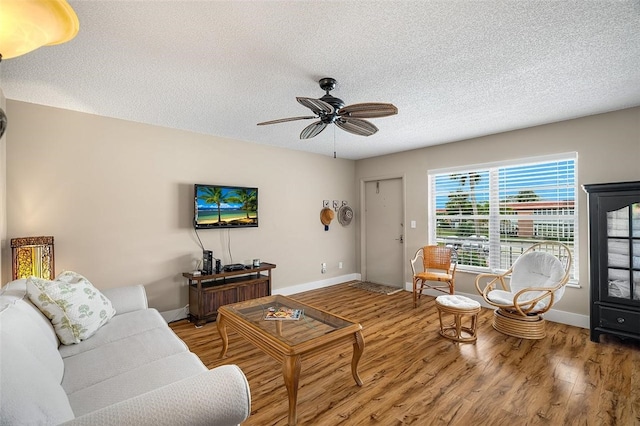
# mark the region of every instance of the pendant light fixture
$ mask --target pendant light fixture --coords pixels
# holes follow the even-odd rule
[[[74,38],[79,29],[79,22],[76,14],[66,0],[0,0],[0,60],[13,58],[30,52],[42,46],[49,46],[64,43]]]

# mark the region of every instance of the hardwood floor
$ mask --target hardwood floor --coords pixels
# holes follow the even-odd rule
[[[531,341],[506,336],[494,330],[491,325],[493,312],[483,308],[478,319],[478,339],[476,344],[456,344],[438,335],[439,325],[434,298],[423,296],[419,308],[413,309],[411,292],[402,292],[388,296],[351,288],[347,283],[298,294],[290,297],[362,323],[366,347],[358,368],[365,386],[358,387],[351,376],[350,365],[352,350],[351,346],[303,359],[298,400],[298,425],[305,425],[516,425],[640,425],[640,342],[619,340],[615,337],[603,335],[599,344],[589,341],[589,330],[548,322],[546,339]],[[242,426],[286,425],[288,408],[281,367],[278,363],[233,332],[229,333],[229,350],[225,359],[217,359],[222,345],[214,322],[197,329],[185,319],[171,324],[173,329],[209,368],[224,364],[238,364],[247,376],[252,394],[252,414]]]

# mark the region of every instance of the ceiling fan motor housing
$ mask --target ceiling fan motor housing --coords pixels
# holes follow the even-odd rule
[[[338,110],[344,106],[344,102],[340,99],[329,94],[329,92],[335,88],[337,83],[335,79],[331,78],[323,78],[319,80],[319,84],[322,90],[323,90],[327,93],[319,99],[329,104],[334,108],[334,112],[331,114],[323,114],[319,117],[323,123],[329,124],[334,122],[338,116]]]

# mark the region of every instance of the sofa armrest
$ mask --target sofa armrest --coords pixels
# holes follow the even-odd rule
[[[108,425],[119,426],[127,424],[144,425],[237,425],[247,419],[250,413],[251,401],[249,386],[244,373],[235,365],[224,365],[121,402],[87,414],[65,423],[63,425],[84,425],[99,426]]]
[[[101,290],[102,294],[110,300],[117,314],[121,314],[138,310],[148,309],[148,303],[145,288],[141,285],[134,285],[136,286],[131,286],[112,288]]]

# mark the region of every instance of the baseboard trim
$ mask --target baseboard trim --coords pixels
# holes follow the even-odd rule
[[[323,280],[305,283],[280,289],[272,289],[272,294],[289,295],[322,288],[328,287],[349,281],[357,280],[361,280],[361,274],[355,273],[334,277]]]
[[[160,312],[160,315],[164,318],[167,323],[169,323],[187,318],[188,312],[188,307],[189,306],[185,307],[168,311]]]

